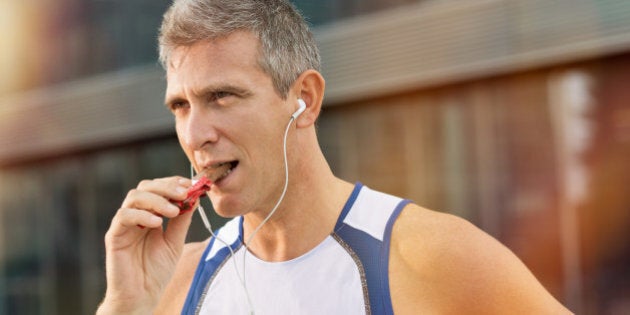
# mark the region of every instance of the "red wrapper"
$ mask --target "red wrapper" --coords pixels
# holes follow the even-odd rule
[[[202,195],[209,191],[213,182],[217,180],[227,172],[232,165],[228,163],[224,163],[217,167],[206,169],[201,172],[194,179],[196,182],[188,189],[186,198],[183,200],[168,200],[180,209],[179,215],[180,214],[193,210],[193,207]],[[145,226],[138,225],[141,229]]]
[[[187,197],[183,200],[179,201],[175,201],[171,200],[171,202],[177,206],[180,210],[180,214],[184,213],[193,209],[193,207],[197,202],[200,197],[208,191],[209,191],[212,184],[212,182],[209,178],[205,176],[201,176],[193,186],[189,189],[187,193]]]

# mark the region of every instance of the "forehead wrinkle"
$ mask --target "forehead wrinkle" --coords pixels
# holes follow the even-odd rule
[[[167,84],[165,96],[165,105],[168,105],[172,103],[186,100],[185,91],[183,88],[181,80],[174,80],[178,84],[173,84],[172,80],[168,80],[169,76],[174,76],[174,72],[176,76],[181,76],[181,74],[176,74],[178,70],[180,70],[191,55],[193,44],[179,46],[174,49],[168,62],[169,67],[166,72],[166,78]]]
[[[179,46],[174,49],[173,50],[169,58],[168,62],[168,66],[169,70],[171,68],[175,70],[179,68],[186,60],[189,54],[191,48],[190,44],[185,46]]]
[[[197,41],[189,45],[178,46],[173,51],[172,56],[168,62],[169,66],[167,73],[167,89],[166,102],[167,106],[172,99],[178,100],[186,97],[182,93],[186,94],[184,85],[195,88],[190,96],[202,96],[209,90],[215,91],[226,87],[234,90],[235,87],[242,91],[247,91],[252,82],[246,78],[234,77],[230,78],[212,76],[219,81],[209,83],[205,75],[200,81],[194,80],[198,73],[194,71],[183,77],[188,62],[192,62],[194,58],[218,54],[220,60],[214,60],[220,64],[228,63],[233,66],[253,69],[271,80],[270,76],[261,65],[261,44],[258,38],[249,32],[240,31],[229,34],[230,36]],[[248,52],[247,57],[234,53],[234,50],[243,50]],[[194,66],[193,70],[200,70]],[[194,83],[204,83],[198,85]]]

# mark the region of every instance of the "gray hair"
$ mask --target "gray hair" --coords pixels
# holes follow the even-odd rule
[[[182,46],[189,46],[199,41],[225,37],[236,31],[249,31],[260,39],[260,50],[258,63],[262,70],[270,76],[276,90],[282,98],[286,98],[291,86],[300,74],[309,69],[320,71],[320,55],[312,34],[302,16],[292,4],[283,0],[176,0],[164,15],[159,35],[159,57],[163,68],[168,69],[170,55],[175,48]]]

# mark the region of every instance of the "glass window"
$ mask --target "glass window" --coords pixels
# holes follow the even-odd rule
[[[372,13],[380,10],[384,10],[402,6],[403,5],[423,1],[421,0],[333,0],[321,0],[317,1],[305,0],[291,0],[295,5],[303,14],[312,25],[319,25],[358,15]]]

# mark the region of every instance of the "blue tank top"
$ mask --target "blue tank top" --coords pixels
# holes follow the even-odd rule
[[[215,233],[220,239],[212,238],[201,258],[181,314],[248,314],[252,310],[257,314],[393,314],[389,286],[389,247],[392,227],[399,214],[409,201],[370,189],[357,182],[339,217],[333,232],[320,244],[304,255],[286,262],[265,262],[250,254],[242,245],[242,217],[233,219]],[[245,286],[240,282],[244,274]],[[251,298],[251,309],[247,299]]]

